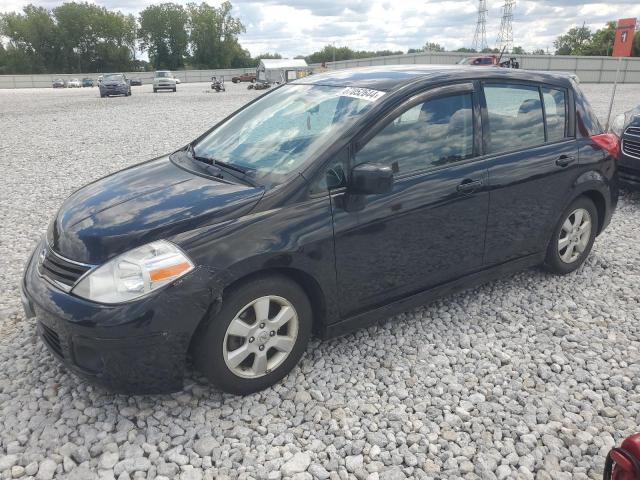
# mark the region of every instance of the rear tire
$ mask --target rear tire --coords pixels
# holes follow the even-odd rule
[[[173,88],[173,89],[174,94],[177,90],[176,88]]]
[[[587,197],[581,196],[574,200],[561,215],[555,228],[548,246],[544,266],[549,272],[559,275],[563,275],[573,272],[581,266],[589,255],[595,240],[599,219],[595,204]]]
[[[153,93],[157,93],[158,90],[155,88],[153,89]]]
[[[219,313],[196,333],[193,348],[193,357],[196,368],[214,384],[225,392],[244,395],[262,390],[275,384],[287,375],[298,362],[305,350],[311,333],[312,313],[310,302],[300,286],[284,276],[275,275],[253,279],[232,288],[225,294]]]

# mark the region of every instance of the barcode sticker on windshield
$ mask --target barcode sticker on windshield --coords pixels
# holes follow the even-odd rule
[[[342,96],[357,98],[373,102],[384,95],[386,93],[381,91],[365,88],[350,87],[346,87],[340,94]]]

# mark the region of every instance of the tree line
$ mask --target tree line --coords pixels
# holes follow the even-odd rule
[[[252,58],[249,52],[239,44],[238,35],[246,31],[242,22],[231,14],[232,4],[226,0],[218,8],[205,3],[190,3],[184,6],[173,3],[163,3],[148,6],[136,17],[88,3],[69,2],[52,9],[28,5],[20,13],[13,12],[0,15],[0,36],[9,39],[5,46],[0,40],[0,73],[63,73],[195,68],[235,68],[255,66],[260,58]],[[146,51],[150,62],[137,59],[140,51]]]
[[[29,5],[20,12],[0,14],[0,73],[66,73],[149,70],[156,69],[184,69],[247,68],[256,66],[261,58],[283,58],[277,53],[267,53],[254,58],[239,43],[238,36],[247,30],[241,21],[232,15],[232,4],[226,0],[218,8],[205,3],[190,3],[184,6],[172,2],[151,5],[142,10],[137,17],[110,10],[94,4],[69,2],[52,9]],[[610,55],[613,48],[616,22],[608,22],[604,28],[593,31],[585,26],[572,28],[565,34],[559,36],[554,43],[555,53],[562,55]],[[316,63],[403,54],[402,50],[354,50],[347,46],[326,45],[320,50],[306,56],[299,55],[310,63]],[[434,42],[426,42],[422,47],[409,49],[407,53],[428,52],[444,52],[446,47]],[[468,53],[500,53],[498,49],[487,48],[480,52],[464,47],[454,51]],[[546,54],[541,48],[527,53],[520,45],[512,49],[513,54]],[[640,56],[640,30],[634,37],[633,56]],[[139,51],[146,51],[149,61],[139,59]],[[9,40],[5,45],[1,40],[2,36]]]

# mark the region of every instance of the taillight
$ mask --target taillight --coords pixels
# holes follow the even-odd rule
[[[605,150],[613,157],[616,159],[619,159],[620,149],[620,145],[618,136],[613,133],[604,133],[592,136],[591,139],[599,146]]]

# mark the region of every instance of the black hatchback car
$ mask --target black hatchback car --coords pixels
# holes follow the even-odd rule
[[[312,331],[322,337],[337,335],[413,307],[441,295],[542,263],[554,274],[572,273],[586,260],[596,236],[607,226],[617,202],[616,136],[604,133],[578,86],[571,79],[559,75],[503,69],[427,66],[397,66],[339,71],[300,79],[279,87],[249,103],[180,150],[105,177],[78,190],[65,201],[27,265],[23,283],[25,309],[51,352],[73,370],[114,390],[139,393],[180,390],[187,358],[221,390],[243,394],[260,390],[283,378],[301,358]]]

